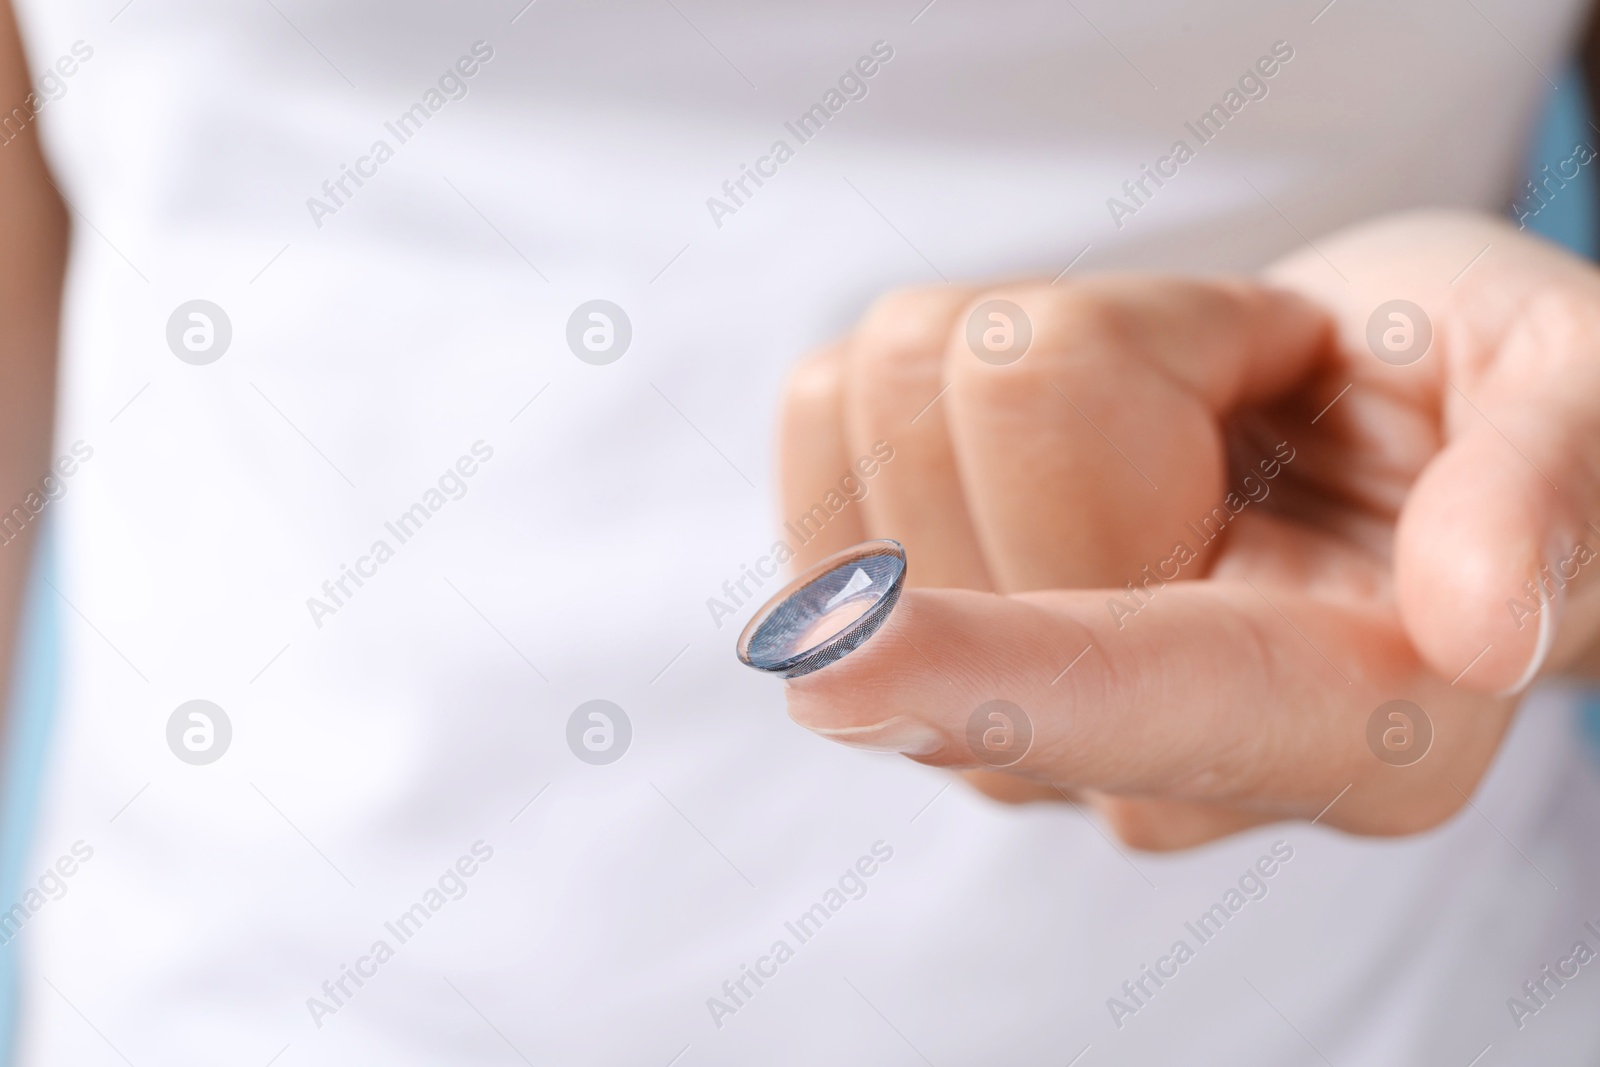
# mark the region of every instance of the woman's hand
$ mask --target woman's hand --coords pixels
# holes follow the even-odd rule
[[[790,383],[781,438],[785,513],[805,513],[880,439],[896,450],[861,501],[846,508],[803,551],[799,567],[868,536],[904,542],[913,586],[880,634],[844,661],[787,685],[791,717],[822,735],[954,768],[979,768],[978,786],[1001,798],[1086,797],[1127,841],[1146,848],[1183,847],[1260,822],[1303,817],[1371,835],[1413,832],[1438,824],[1466,801],[1499,746],[1521,687],[1581,654],[1600,630],[1600,601],[1588,576],[1600,542],[1600,372],[1600,272],[1498,222],[1472,216],[1429,214],[1390,219],[1328,239],[1268,271],[1269,284],[1112,276],[983,291],[946,288],[897,294],[877,303],[854,333],[801,364]],[[1033,336],[1021,359],[1003,351],[1025,321]]]

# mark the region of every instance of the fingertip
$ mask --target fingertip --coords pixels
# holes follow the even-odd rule
[[[1019,606],[993,594],[947,589],[906,589],[882,627],[860,646],[824,668],[785,682],[790,717],[798,724],[836,740],[897,719],[926,724],[955,746],[976,693],[986,699],[1006,694],[988,691],[1015,673],[1014,656],[1003,636]]]
[[[1395,567],[1400,613],[1416,650],[1437,674],[1467,689],[1505,695],[1518,693],[1534,680],[1554,645],[1563,604],[1559,571],[1563,545],[1570,551],[1576,534],[1556,491],[1525,465],[1519,470],[1505,460],[1506,443],[1481,432],[1456,441],[1427,468],[1412,489],[1397,528]]]
[[[784,681],[789,714],[795,723],[819,733],[859,730],[907,714],[900,692],[915,681],[911,665],[905,661],[909,643],[902,630],[906,625],[916,625],[923,615],[927,591],[904,589],[892,612],[865,642],[825,667]]]

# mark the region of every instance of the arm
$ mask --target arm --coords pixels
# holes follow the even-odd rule
[[[0,143],[0,522],[36,488],[50,461],[58,332],[68,235],[66,210],[48,175],[37,133],[37,122],[26,102],[32,88],[10,0],[0,0],[0,107],[4,112],[6,141]],[[21,603],[38,522],[24,524],[20,536],[4,529],[0,546],[0,683],[9,684]]]

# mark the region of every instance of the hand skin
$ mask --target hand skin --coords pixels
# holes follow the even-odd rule
[[[1579,541],[1599,553],[1600,447],[1600,271],[1491,218],[1429,212],[1385,219],[1327,238],[1270,268],[1262,281],[1092,275],[1062,284],[906,291],[879,300],[851,334],[799,364],[787,390],[779,440],[785,513],[804,513],[878,439],[897,450],[862,500],[841,512],[794,562],[800,568],[863,538],[892,537],[907,545],[910,586],[886,628],[847,659],[786,685],[790,714],[801,726],[940,766],[966,770],[974,785],[1000,800],[1086,799],[1127,843],[1152,850],[1188,847],[1262,822],[1309,818],[1362,835],[1408,834],[1434,827],[1464,805],[1495,755],[1521,692],[1534,677],[1579,664],[1600,631],[1600,555],[1544,604],[1524,585],[1570,560]],[[1028,754],[1004,772],[984,770],[965,740],[969,715],[989,699],[1009,699],[1028,712],[1035,736]],[[1022,360],[997,368],[974,357],[963,328],[971,307],[997,297],[1017,303],[1031,319],[1034,340]],[[1192,528],[1287,445],[1293,455],[1175,582],[1145,584],[1179,541],[1201,545]],[[1396,297],[1420,304],[1433,323],[1432,347],[1409,366],[1381,362],[1367,345],[1368,317]],[[1393,698],[1417,703],[1433,723],[1432,748],[1403,768],[1380,760],[1366,742],[1369,717]],[[1109,599],[1141,609],[1112,613]]]
[[[30,92],[30,80],[10,2],[0,0],[0,118],[5,122],[0,137],[0,520],[8,520],[48,471],[54,408],[58,330],[68,241],[68,221],[64,205],[50,178],[38,139],[37,122],[24,103]],[[40,517],[23,524],[14,520],[0,535],[0,684],[9,689],[19,612]]]

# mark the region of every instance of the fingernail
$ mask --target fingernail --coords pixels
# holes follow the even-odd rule
[[[1535,647],[1528,665],[1519,680],[1498,695],[1502,697],[1517,696],[1535,680],[1548,657],[1554,644],[1565,600],[1564,585],[1556,585],[1553,594],[1548,590],[1545,575],[1551,573],[1558,564],[1548,564],[1541,575],[1536,578],[1539,595],[1539,625]],[[1560,554],[1548,554],[1548,558],[1560,559]]]
[[[905,755],[920,756],[930,755],[944,747],[944,738],[938,731],[925,724],[903,716],[897,716],[883,722],[867,726],[830,729],[808,727],[820,736],[851,747],[871,751],[900,753]]]

